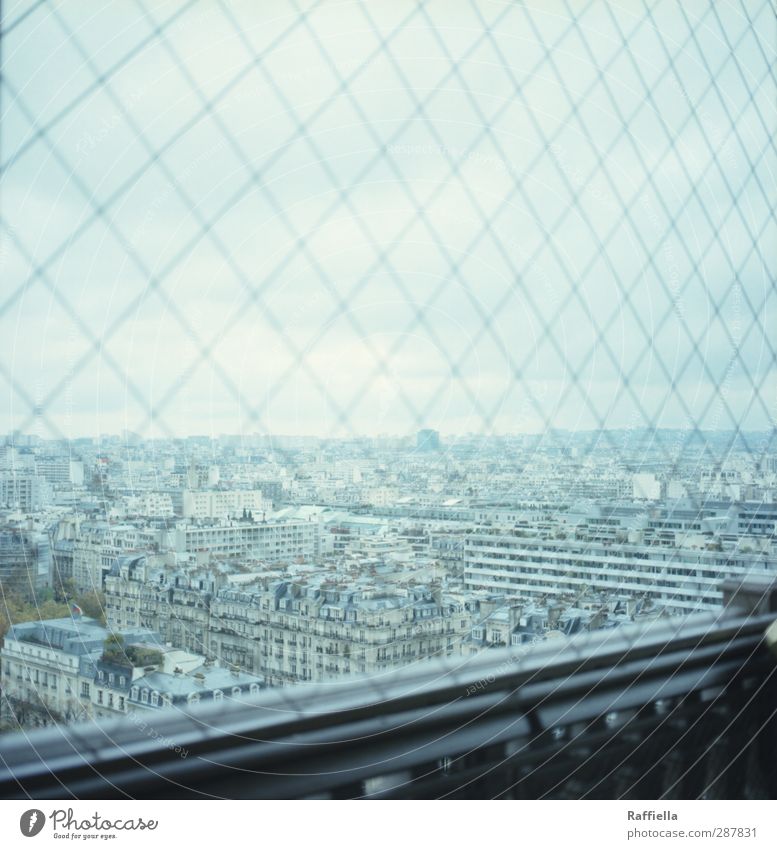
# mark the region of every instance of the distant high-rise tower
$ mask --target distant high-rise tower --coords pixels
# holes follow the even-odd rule
[[[424,451],[438,451],[440,448],[440,439],[438,431],[430,429],[424,429],[417,432],[417,449]]]

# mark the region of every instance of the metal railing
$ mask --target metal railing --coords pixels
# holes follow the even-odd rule
[[[345,798],[774,798],[777,793],[777,769],[773,755],[777,737],[777,681],[775,661],[764,640],[765,628],[775,620],[777,588],[757,586],[727,588],[727,607],[721,616],[702,614],[583,635],[524,654],[515,649],[492,650],[468,659],[427,661],[379,677],[267,691],[226,713],[218,706],[200,706],[188,712],[147,712],[142,720],[75,724],[1,739],[0,797],[7,798],[287,798],[310,797]]]

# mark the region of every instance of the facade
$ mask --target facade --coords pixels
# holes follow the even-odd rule
[[[11,526],[0,529],[0,587],[5,592],[14,592],[26,596],[37,590],[52,586],[53,574],[53,561],[51,547],[48,535],[44,532]]]
[[[180,672],[167,673],[151,671],[133,681],[128,694],[128,712],[154,711],[167,707],[183,708],[205,702],[239,702],[251,695],[257,694],[266,684],[261,676],[214,666],[210,664],[203,664],[188,674]]]
[[[254,693],[265,685],[263,677],[217,667],[203,657],[168,645],[149,629],[142,628],[113,631],[90,619],[72,617],[61,619],[22,623],[11,628],[0,651],[0,668],[4,709],[22,726],[43,725],[53,722],[106,718],[175,706],[184,707],[204,700],[239,699]],[[108,637],[118,640],[109,648]]]
[[[524,596],[531,598],[592,592],[629,594],[650,599],[672,612],[679,613],[719,609],[723,599],[718,585],[725,578],[774,578],[777,574],[777,560],[765,554],[746,553],[739,550],[717,550],[713,547],[685,548],[656,545],[638,545],[580,540],[538,538],[516,529],[481,529],[465,536],[464,577],[467,587]]]
[[[472,613],[464,601],[420,584],[371,586],[380,582],[324,573],[291,580],[269,575],[240,588],[220,587],[213,577],[154,574],[135,563],[106,578],[106,607],[109,623],[117,627],[147,627],[159,631],[163,638],[191,651],[199,651],[220,664],[260,675],[271,685],[327,680],[354,673],[374,673],[427,657],[459,653],[471,629]]]
[[[40,456],[35,458],[35,467],[37,475],[41,477],[54,486],[59,487],[73,486],[78,487],[84,485],[84,466],[81,460],[73,460],[67,456]]]
[[[184,518],[203,519],[207,518],[224,519],[241,515],[250,510],[257,519],[261,519],[263,512],[271,508],[260,490],[247,490],[183,490],[182,510]]]
[[[12,472],[0,472],[0,506],[29,513],[42,509],[53,502],[53,492],[48,482],[43,478],[31,473]]]
[[[305,681],[329,680],[352,674],[375,674],[429,657],[458,654],[471,627],[470,612],[456,602],[444,600],[427,587],[418,586],[404,591],[368,591],[340,585],[302,585],[285,580],[249,590],[222,590],[212,601],[209,634],[211,652],[224,663],[259,672],[272,684],[279,685]]]
[[[82,661],[89,657],[100,657],[109,631],[95,620],[77,617],[68,617],[60,619],[20,623],[11,627],[5,637],[1,653],[3,701],[15,715],[32,724],[47,724],[52,721],[81,719],[90,716],[91,686],[82,673]],[[141,638],[143,633],[127,633],[126,639]]]
[[[131,525],[118,525],[102,521],[81,523],[78,534],[73,541],[72,560],[72,573],[76,592],[89,592],[102,589],[104,577],[110,569],[118,556],[136,548],[139,542],[137,530]]]
[[[317,521],[267,521],[235,520],[218,522],[192,522],[179,524],[174,531],[173,547],[176,552],[200,553],[208,555],[198,558],[204,562],[211,556],[251,555],[271,562],[299,557],[316,558],[320,549],[321,528]]]
[[[154,518],[170,518],[174,516],[174,508],[173,499],[169,493],[164,492],[146,491],[137,495],[124,497],[124,511],[126,515],[133,515]]]

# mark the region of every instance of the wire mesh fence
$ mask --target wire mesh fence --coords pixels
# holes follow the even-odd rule
[[[612,468],[662,468],[666,479],[688,480],[709,467],[720,472],[732,451],[750,454],[750,468],[777,474],[777,324],[775,188],[775,13],[770,0],[479,2],[296,2],[58,2],[2,0],[0,100],[0,382],[4,398],[0,432],[64,440],[122,432],[133,445],[158,438],[234,435],[284,448],[277,436],[347,439],[366,454],[418,430],[421,453],[442,430],[447,451],[501,437],[485,454],[496,481],[486,495],[554,499],[570,482]],[[603,558],[595,532],[579,545],[542,541],[520,553],[514,513],[495,529],[466,516],[470,560],[499,542],[498,558],[523,562],[551,549],[545,584],[575,578],[570,605],[588,591],[590,572],[575,572],[578,557]],[[207,602],[207,620],[176,619],[165,605],[153,625],[187,649],[239,667],[224,647],[238,631],[228,611],[240,588]],[[633,709],[645,728],[693,730],[694,758],[705,759],[708,729],[727,727],[734,702],[690,703],[680,687],[677,708],[647,698]],[[703,550],[678,565],[669,552],[644,582],[683,612],[710,596],[709,571],[732,564]],[[480,778],[519,750],[474,746],[430,762],[436,779],[460,789],[455,761]],[[633,592],[636,556],[600,592]],[[582,761],[599,783],[602,766],[583,736]],[[400,644],[392,635],[381,648],[379,679]],[[608,710],[584,727],[609,740]],[[316,668],[352,660],[329,645]],[[580,461],[555,479],[552,464],[561,456]],[[510,474],[502,479],[493,446],[503,446]],[[761,699],[755,718],[773,723],[771,705]],[[683,569],[696,581],[694,598],[684,596]],[[771,576],[766,547],[751,561]],[[692,794],[710,787],[705,766]],[[513,762],[510,786],[526,777]],[[577,667],[551,690],[575,682]],[[563,779],[578,768],[561,758]],[[582,688],[576,704],[592,707]],[[461,644],[472,635],[461,621]]]
[[[143,435],[316,433],[331,436],[403,433],[431,425],[452,433],[534,433],[561,444],[569,431],[589,430],[620,452],[625,432],[656,443],[673,462],[706,431],[729,435],[705,447],[720,461],[735,443],[763,456],[772,450],[777,398],[775,375],[774,11],[771,3],[384,3],[136,3],[97,9],[86,3],[7,2],[3,4],[2,153],[2,372],[6,401],[5,429],[61,437],[129,430]]]

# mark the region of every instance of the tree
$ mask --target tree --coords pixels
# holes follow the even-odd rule
[[[30,602],[14,594],[6,593],[0,602],[0,638],[4,636],[11,625],[31,621],[38,621],[42,619],[52,619],[66,617],[70,611],[67,605],[57,602],[50,598],[43,601],[36,599]]]
[[[130,646],[127,650],[127,656],[135,667],[160,666],[163,664],[163,657],[161,651],[151,648],[136,646]]]
[[[105,596],[101,591],[97,590],[79,595],[76,599],[76,603],[82,610],[84,615],[97,620],[103,625],[106,625],[105,604]]]
[[[161,651],[150,647],[131,645],[127,646],[121,634],[111,633],[104,642],[104,648],[101,660],[131,667],[160,666],[164,663]]]
[[[7,591],[0,597],[0,638],[4,637],[11,625],[24,622],[63,618],[70,615],[70,605],[64,600],[58,600],[57,593],[48,588],[34,590],[29,598],[17,592]],[[98,590],[77,596],[75,600],[85,615],[98,621],[104,626],[106,623],[104,594]],[[65,598],[73,598],[72,594]]]
[[[120,634],[110,633],[104,642],[104,648],[102,656],[102,660],[110,662],[121,663],[127,663],[128,659],[125,648],[124,639]]]
[[[67,600],[74,597],[76,592],[74,579],[72,577],[62,578],[57,570],[54,584],[55,582],[54,592],[56,600],[63,602],[67,602]]]

